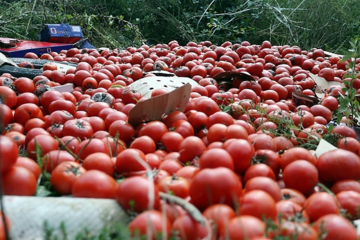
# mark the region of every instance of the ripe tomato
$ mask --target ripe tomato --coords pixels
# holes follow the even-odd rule
[[[338,181],[348,179],[352,179],[356,180],[360,179],[360,159],[358,155],[352,152],[346,150],[340,149],[334,149],[336,150],[329,151],[323,154],[317,159],[316,164],[319,174],[319,180],[324,183],[334,183]],[[346,159],[346,164],[343,163],[344,159]]]
[[[34,118],[38,118],[42,119],[43,118],[43,114],[40,108],[36,105],[32,103],[27,103],[22,105],[21,105],[15,109],[14,118],[14,122],[16,122],[21,124],[24,126],[28,120]]]
[[[234,164],[234,171],[237,173],[245,173],[245,171],[249,168],[251,164],[251,160],[255,153],[255,150],[253,146],[249,141],[242,139],[231,139],[224,142],[232,141],[225,148],[225,149],[231,156],[233,160]]]
[[[17,103],[17,96],[15,92],[10,88],[6,86],[0,86],[0,95],[1,103],[5,104],[6,105],[10,108],[15,107]]]
[[[335,194],[336,194],[342,191],[355,191],[360,193],[360,182],[356,181],[358,180],[347,179],[346,180],[342,180],[338,181],[331,187],[331,191]]]
[[[355,191],[342,191],[336,194],[337,201],[338,200],[341,207],[341,208],[346,210],[346,215],[345,215],[348,219],[353,220],[359,219],[360,215],[359,209],[360,203],[360,193]]]
[[[35,136],[32,140],[31,139],[27,145],[27,156],[32,159],[36,160],[37,158],[36,146],[37,144],[40,148],[41,146],[41,157],[53,150],[57,150],[58,148],[58,143],[52,136],[44,135],[37,135],[39,136]]]
[[[137,239],[141,239],[141,238],[146,236],[146,239],[154,239],[152,240],[158,239],[159,234],[162,234],[162,237],[167,238],[170,236],[171,230],[171,225],[169,219],[160,212],[155,210],[148,210],[138,215],[129,223],[128,228],[132,237]],[[165,231],[169,235],[167,236],[165,235]]]
[[[148,136],[144,135],[137,138],[131,143],[130,148],[133,148],[141,150],[144,154],[152,153],[155,152],[156,148],[156,145],[153,139]]]
[[[10,170],[16,163],[18,156],[18,147],[15,141],[8,137],[0,135],[0,150],[1,148],[0,155],[0,169],[2,174],[4,174]]]
[[[70,195],[72,192],[72,187],[75,180],[75,179],[81,175],[86,172],[85,168],[83,167],[78,163],[77,162],[65,161],[66,162],[62,162],[55,167],[51,174],[50,181],[52,185],[52,186],[59,194],[64,195]]]
[[[7,195],[26,196],[32,196],[35,194],[37,185],[37,181],[35,175],[29,170],[23,167],[14,165],[16,166],[12,166],[2,177],[1,180],[2,182],[3,194]]]
[[[160,192],[168,193],[175,196],[185,199],[189,196],[189,187],[190,185],[188,180],[182,177],[178,177],[174,175],[175,176],[171,176],[165,177],[158,182],[157,186]]]
[[[2,122],[0,122],[0,131],[2,131],[4,127],[8,125],[9,123],[13,122],[13,114],[11,108],[4,104],[0,103],[0,110],[2,117]]]
[[[185,139],[183,137],[180,133],[174,132],[166,132],[161,138],[161,142],[163,146],[164,146],[167,152],[178,152],[180,147],[181,142]]]
[[[231,156],[226,150],[219,148],[214,148],[206,151],[201,154],[199,161],[199,166],[200,170],[207,168],[211,168],[224,167],[229,169],[234,170],[234,165],[233,160]]]
[[[74,157],[68,152],[64,150],[54,150],[44,155],[44,157],[40,160],[42,161],[43,169],[44,169],[48,172],[51,173],[56,166],[63,162],[75,162],[75,157]]]
[[[74,152],[79,158],[84,160],[88,156],[94,153],[104,153],[108,155],[110,155],[110,151],[108,145],[105,143],[100,139],[93,138],[91,139],[87,139],[81,142],[76,148]]]
[[[313,227],[317,232],[319,236],[326,236],[322,239],[326,240],[339,239],[356,240],[358,239],[358,235],[356,230],[352,223],[348,220],[343,217],[336,214],[327,214],[316,221]]]
[[[304,195],[300,192],[294,189],[287,188],[283,188],[282,190],[281,188],[282,198],[285,200],[289,200],[302,206],[304,205],[306,199]]]
[[[157,144],[161,143],[161,138],[168,130],[166,126],[163,122],[159,121],[152,121],[143,126],[140,130],[138,134],[138,136],[144,136],[144,135],[148,136],[154,140],[156,144]]]
[[[336,198],[328,193],[326,192],[316,192],[318,193],[313,193],[305,202],[304,207],[309,217],[310,222],[313,222],[326,215],[331,214],[335,214],[339,215],[339,204]]]
[[[261,220],[264,218],[269,219],[275,220],[277,216],[276,204],[273,198],[267,193],[261,190],[255,190],[245,193],[245,195],[240,198],[240,204],[239,211],[240,215],[248,215],[256,217]]]
[[[276,179],[276,177],[273,170],[267,165],[262,163],[256,163],[258,164],[254,164],[247,169],[244,175],[244,182],[247,183],[247,181],[255,177],[261,177],[259,176],[266,177],[267,177],[275,181]]]
[[[306,211],[303,211],[303,207],[297,203],[293,202],[295,201],[287,200],[282,200],[278,202],[277,201],[276,206],[278,215],[282,214],[281,215],[281,218],[285,220],[289,219],[293,219],[304,222],[309,223],[308,215],[307,215]]]
[[[206,149],[206,147],[204,143],[200,138],[194,136],[190,136],[186,138],[180,143],[179,150],[180,155],[179,159],[182,163],[186,163],[193,160],[196,157],[201,155]]]
[[[265,235],[265,223],[261,220],[253,216],[247,216],[243,215],[245,216],[238,216],[231,219],[228,225],[222,228],[221,235],[222,239],[237,240],[253,239],[257,239],[257,237],[261,237]]]
[[[36,179],[38,179],[41,173],[41,170],[38,164],[33,160],[29,158],[25,157],[18,157],[16,162],[15,166],[18,166],[23,167],[27,169],[33,173]]]
[[[251,191],[256,190],[260,190],[264,191],[270,195],[274,200],[276,202],[280,201],[282,198],[281,191],[279,185],[273,180],[271,178],[259,176],[260,177],[256,177],[252,178],[246,182],[245,189],[245,194]]]
[[[158,209],[160,205],[159,191],[157,187],[154,183],[150,181],[146,178],[138,176],[134,176],[126,179],[118,184],[116,188],[116,200],[125,211],[133,211],[137,213],[140,213],[147,210],[152,209]],[[154,197],[149,198],[149,194],[150,190]]]
[[[318,182],[318,172],[315,166],[311,163],[305,160],[297,160],[287,165],[283,171],[283,180],[287,188],[291,188],[299,191],[305,195],[309,195],[312,191]],[[300,177],[303,181],[297,181]]]
[[[204,239],[208,234],[208,232],[210,228],[208,221],[206,221],[204,225],[201,224],[188,214],[183,214],[185,215],[181,215],[176,218],[172,225],[172,231],[176,232],[176,237],[179,239],[189,239],[187,240]]]
[[[297,160],[305,160],[313,164],[315,164],[315,156],[308,150],[304,148],[298,147],[294,147],[296,148],[291,148],[285,151],[281,156],[281,168],[284,170],[286,166],[293,162]]]
[[[211,169],[204,169],[198,172],[194,177],[190,185],[190,193],[191,201],[195,206],[201,210],[203,210],[213,204],[222,203],[230,206],[234,206],[237,204],[236,201],[240,196],[242,191],[242,185],[239,179],[235,173],[231,170],[227,168],[221,167]]]
[[[91,198],[102,198],[115,199],[115,192],[117,184],[115,180],[104,172],[97,170],[89,170],[82,174],[81,176],[77,177],[73,183],[72,190],[72,194],[74,197]]]
[[[219,237],[221,230],[226,226],[228,226],[229,221],[235,217],[236,215],[233,209],[227,205],[223,204],[214,204],[205,209],[203,213],[204,217],[211,223],[213,231],[214,236]]]
[[[143,171],[147,169],[143,165],[146,164],[145,158],[145,154],[141,151],[137,149],[133,149],[129,148],[124,150],[118,154],[116,158],[115,169],[117,173],[124,174],[131,172],[134,172]]]
[[[89,122],[78,119],[70,119],[64,123],[63,130],[63,135],[66,136],[71,136],[76,137],[82,140],[89,139],[93,134],[93,130],[90,123]]]

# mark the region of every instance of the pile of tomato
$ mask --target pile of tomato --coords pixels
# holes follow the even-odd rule
[[[32,79],[24,77],[15,78],[9,74],[3,74],[0,78],[2,132],[0,138],[1,180],[4,195],[32,196],[38,194],[39,188],[45,186],[53,194],[87,198],[102,198],[115,199],[125,211],[134,216],[128,226],[130,233],[155,237],[161,234],[169,237],[173,234],[183,239],[202,239],[210,236],[214,239],[269,239],[282,237],[290,239],[359,239],[352,221],[360,218],[360,144],[353,129],[343,124],[330,129],[328,125],[334,118],[339,103],[338,98],[343,91],[342,86],[333,86],[327,89],[319,104],[311,106],[295,104],[291,94],[295,91],[315,98],[315,82],[308,73],[317,74],[329,81],[343,82],[349,61],[341,61],[339,56],[327,57],[322,49],[305,51],[296,46],[273,46],[268,40],[257,46],[248,42],[236,43],[226,42],[217,47],[208,41],[180,46],[175,40],[169,43],[152,46],[130,47],[125,50],[72,49],[41,55],[40,59],[78,63],[76,68],[71,68],[64,74],[51,61],[43,66],[43,74]],[[128,121],[128,113],[138,102],[147,100],[130,86],[140,78],[154,76],[153,70],[168,71],[180,77],[188,77],[196,81],[184,112],[174,111],[159,119],[133,126]],[[227,71],[250,73],[254,80],[233,80],[230,87],[224,88],[213,77]],[[313,145],[326,134],[336,136],[336,149],[316,156]],[[161,193],[166,193],[184,200],[187,205],[195,207],[195,212],[163,199]],[[75,87],[73,92],[58,92],[53,87],[71,83]],[[167,93],[168,89],[156,89],[150,97]],[[360,90],[360,77],[353,81],[353,87]],[[34,53],[27,53],[27,58],[39,58]],[[357,68],[360,69],[360,60],[356,59]]]

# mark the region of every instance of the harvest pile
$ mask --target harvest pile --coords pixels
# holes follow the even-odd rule
[[[75,197],[115,199],[133,218],[128,226],[130,233],[155,237],[160,234],[169,236],[173,234],[183,239],[200,239],[211,236],[215,239],[270,239],[284,237],[291,239],[358,239],[357,232],[351,221],[359,218],[360,192],[360,146],[354,129],[346,124],[356,119],[350,115],[340,116],[347,111],[338,107],[340,98],[347,94],[341,85],[329,87],[318,104],[299,105],[293,101],[292,92],[314,97],[315,81],[308,74],[317,74],[329,81],[350,82],[353,89],[360,89],[360,77],[347,78],[348,66],[353,66],[353,76],[360,67],[360,59],[341,60],[338,56],[326,57],[323,50],[304,51],[295,46],[273,46],[267,40],[260,45],[251,45],[248,41],[237,45],[227,41],[218,47],[207,41],[199,44],[190,41],[185,47],[173,42],[152,46],[130,47],[125,50],[72,49],[58,53],[43,54],[40,59],[78,63],[76,69],[69,69],[65,75],[52,63],[44,64],[43,74],[32,79],[4,74],[0,77],[1,110],[3,129],[0,139],[1,169],[4,194],[24,196],[43,195],[71,195]],[[127,86],[143,77],[154,76],[153,70],[169,71],[180,77],[190,77],[200,85],[193,87],[185,112],[173,111],[160,119],[133,126],[128,123],[128,112],[144,97]],[[212,78],[217,74],[225,71],[248,72],[255,80],[234,79],[229,87],[220,84]],[[322,138],[339,148],[316,156],[315,151]],[[75,87],[73,92],[50,91],[52,87],[72,83]],[[164,192],[184,200],[174,206]],[[152,91],[152,97],[167,93],[166,88]],[[337,115],[342,117],[336,126],[331,125]],[[38,58],[34,53],[25,57]]]

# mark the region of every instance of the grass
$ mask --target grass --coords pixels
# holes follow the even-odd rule
[[[223,0],[206,0],[202,1],[194,0],[140,0],[136,1],[118,0],[77,0],[71,1],[55,0],[51,1],[41,0],[28,1],[24,0],[14,1],[0,0],[0,36],[38,40],[40,31],[45,23],[59,23],[63,22],[75,25],[81,25],[84,34],[93,45],[114,48],[125,48],[129,46],[139,46],[146,42],[154,44],[159,43],[166,43],[173,39],[178,40],[180,44],[185,44],[190,41],[200,41],[209,40],[217,44],[227,41],[239,42],[246,40],[258,45],[265,40],[269,40],[275,45],[296,45],[308,50],[314,47],[336,52],[347,49],[350,38],[360,36],[360,2],[356,0],[256,0],[235,0],[230,2]]]

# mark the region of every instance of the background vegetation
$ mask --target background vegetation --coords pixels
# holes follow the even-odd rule
[[[137,46],[143,43],[153,44],[160,43],[166,43],[172,40],[178,40],[182,45],[190,41],[200,41],[209,40],[216,44],[220,44],[227,40],[234,42],[249,41],[254,44],[259,44],[264,40],[268,40],[277,45],[297,45],[306,50],[315,47],[337,52],[348,48],[349,38],[360,37],[360,1],[356,0],[237,0],[230,1],[226,0],[20,0],[16,1],[6,0],[0,0],[0,36],[17,38],[38,40],[40,31],[45,23],[68,23],[74,25],[81,25],[85,35],[93,45],[99,47],[122,48],[130,46]]]

